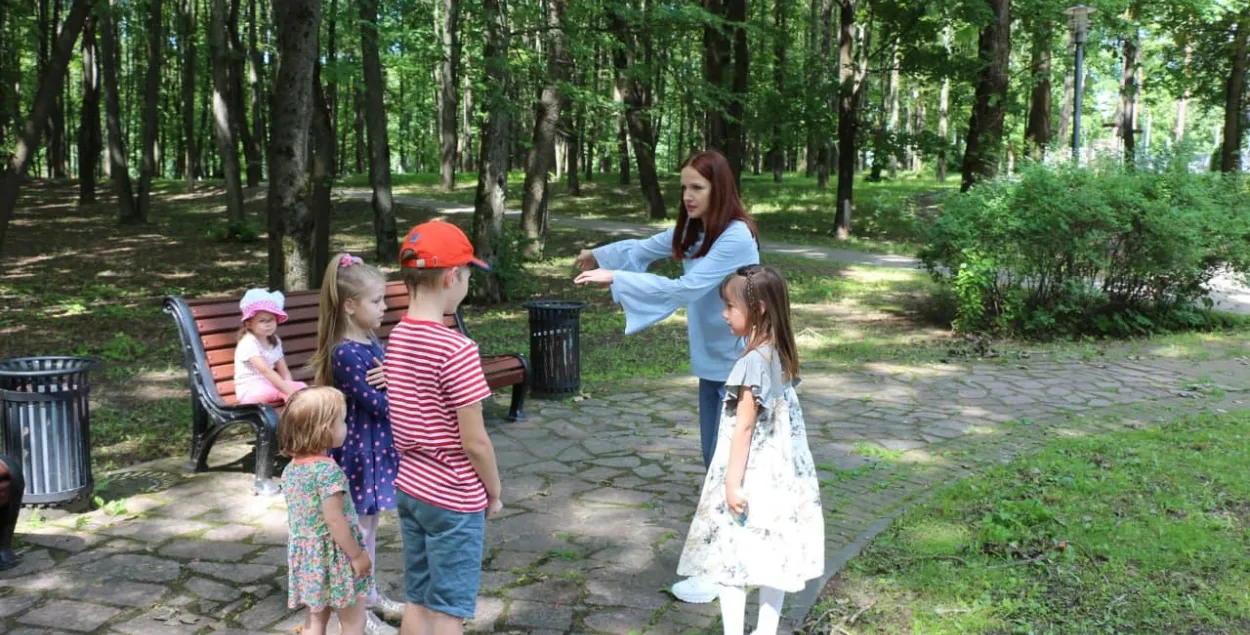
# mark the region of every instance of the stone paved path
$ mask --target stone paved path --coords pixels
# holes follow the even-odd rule
[[[717,607],[680,604],[667,595],[702,480],[693,381],[670,380],[623,386],[619,393],[563,403],[534,401],[527,422],[490,421],[505,484],[505,516],[489,523],[481,600],[471,631],[493,633],[709,633],[717,627]],[[1191,410],[1218,398],[1236,404],[1250,379],[1250,370],[1236,360],[1198,363],[1138,361],[909,366],[871,365],[855,371],[808,372],[801,390],[812,449],[820,468],[827,514],[827,575],[831,575],[902,509],[952,479],[1036,448],[1053,435],[1098,432]],[[132,482],[163,481],[156,490],[81,516],[48,512],[48,520],[22,523],[23,564],[0,575],[0,633],[291,633],[301,618],[285,608],[285,514],[282,499],[249,496],[250,475],[240,470],[182,476],[169,461],[113,476],[110,489]],[[377,567],[384,582],[400,580],[400,544],[393,515],[383,519]],[[799,624],[815,600],[823,579],[787,600],[786,624]]]

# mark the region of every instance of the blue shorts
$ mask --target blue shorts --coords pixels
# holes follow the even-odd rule
[[[427,503],[398,491],[398,513],[403,544],[404,574],[407,601],[441,613],[470,620],[475,613],[481,575],[481,566],[485,529],[485,511],[466,513],[453,511]]]

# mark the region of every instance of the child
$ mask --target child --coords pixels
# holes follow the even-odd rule
[[[344,634],[360,635],[364,633],[365,619],[364,600],[371,586],[372,560],[361,544],[362,538],[355,509],[346,499],[348,483],[341,469],[326,454],[329,449],[342,445],[347,435],[345,422],[346,404],[341,392],[331,387],[314,387],[296,393],[287,404],[280,421],[279,440],[283,452],[294,460],[286,467],[283,477],[290,535],[288,549],[288,607],[294,609],[305,605],[309,610],[304,629],[305,635],[324,634],[332,611],[338,615]]]
[[[400,265],[409,296],[408,311],[388,337],[385,366],[395,446],[401,454],[397,483],[407,602],[401,632],[407,633],[463,634],[463,621],[475,615],[486,519],[501,512],[501,485],[493,447],[484,425],[481,402],[491,394],[483,374],[477,344],[444,325],[443,316],[456,310],[468,291],[470,265],[489,271],[489,266],[474,257],[472,246],[462,231],[450,223],[434,221],[415,226],[400,245]]]
[[[720,598],[725,635],[743,635],[747,587],[760,587],[760,611],[756,634],[773,635],[777,630],[785,592],[799,592],[808,580],[823,574],[824,529],[818,481],[807,441],[803,416],[794,388],[798,380],[798,362],[785,281],[776,270],[755,265],[740,268],[723,281],[719,292],[726,305],[722,315],[735,335],[746,338],[746,350],[729,373],[720,424],[719,438],[678,568],[678,574],[703,577],[721,585]]]
[[[396,508],[394,481],[400,459],[393,445],[385,382],[380,366],[385,352],[373,332],[380,326],[385,310],[386,281],[383,273],[345,252],[334,258],[326,270],[321,291],[317,350],[312,360],[316,385],[336,387],[343,392],[347,403],[347,441],[342,447],[331,450],[330,454],[346,474],[352,500],[359,515],[365,548],[371,560],[376,560],[376,538],[380,511]],[[400,620],[404,605],[391,599],[376,587],[370,591],[367,606],[387,619]],[[367,618],[367,633],[394,633],[393,629],[370,613]]]
[[[234,378],[236,398],[239,404],[284,403],[297,391],[307,387],[305,383],[294,381],[285,362],[281,341],[276,334],[277,326],[289,318],[284,311],[284,296],[280,291],[268,292],[263,289],[248,289],[240,303],[242,321],[234,356]]]

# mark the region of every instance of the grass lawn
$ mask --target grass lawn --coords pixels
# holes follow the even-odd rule
[[[951,179],[939,184],[934,178],[903,174],[895,180],[872,183],[860,180],[855,183],[855,208],[852,220],[854,236],[850,241],[837,241],[832,234],[837,183],[826,189],[817,189],[815,179],[792,173],[785,174],[781,183],[773,182],[771,174],[743,174],[742,196],[764,235],[774,241],[839,247],[879,253],[909,253],[914,251],[917,227],[924,206],[931,204],[942,193],[958,191],[958,179]],[[618,174],[596,174],[593,182],[582,182],[582,197],[567,196],[567,181],[553,182],[549,211],[554,215],[634,221],[645,224],[654,224],[647,217],[636,176],[630,185],[620,185]],[[476,174],[459,174],[455,191],[442,192],[437,174],[396,174],[393,178],[394,192],[416,197],[473,204],[476,184]],[[663,172],[659,176],[670,219],[675,217],[680,194],[679,174]],[[524,172],[512,172],[509,176],[509,209],[520,209]],[[340,181],[344,186],[369,188],[368,175],[353,175]],[[665,226],[672,220],[658,222],[657,227]]]
[[[903,516],[835,577],[811,615],[817,619],[807,633],[926,633],[1250,633],[1250,458],[1250,410],[1228,414],[1187,416],[1158,428],[1052,441],[1044,451],[958,482]]]
[[[266,242],[226,242],[219,239],[225,224],[220,190],[207,188],[186,195],[180,183],[158,182],[151,225],[118,228],[115,209],[106,195],[99,204],[78,208],[72,185],[33,183],[26,190],[11,225],[0,275],[0,352],[2,356],[81,354],[95,357],[104,363],[93,375],[93,456],[101,470],[185,453],[191,414],[176,331],[159,306],[164,295],[236,295],[265,281]],[[844,367],[866,362],[924,363],[966,359],[981,352],[949,334],[949,302],[921,272],[828,263],[766,254],[765,262],[783,269],[792,287],[793,315],[804,365],[809,370]],[[534,298],[581,299],[590,304],[582,314],[582,373],[584,390],[592,395],[634,378],[658,378],[689,371],[682,312],[643,333],[625,338],[623,316],[605,291],[573,287],[573,253],[604,240],[603,234],[553,226],[546,260],[527,265],[528,276],[511,301],[492,307],[466,306],[471,333],[486,353],[528,351],[528,323],[522,302]],[[1182,334],[1128,343],[994,343],[1000,361],[1045,355],[1085,359],[1122,355],[1161,355],[1180,359],[1250,356],[1250,335],[1245,330],[1216,333]],[[350,200],[337,204],[332,235],[335,249],[348,249],[372,262],[372,213],[366,201]],[[263,228],[264,189],[246,192],[248,224]],[[400,205],[396,209],[401,229],[428,218],[429,211]],[[673,276],[678,267],[670,262],[659,270]],[[469,215],[453,215],[452,221],[469,224]]]

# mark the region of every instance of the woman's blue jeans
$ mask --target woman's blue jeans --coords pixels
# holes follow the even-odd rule
[[[717,442],[718,430],[725,392],[725,383],[699,378],[699,413],[701,446],[705,467],[710,466]]]

